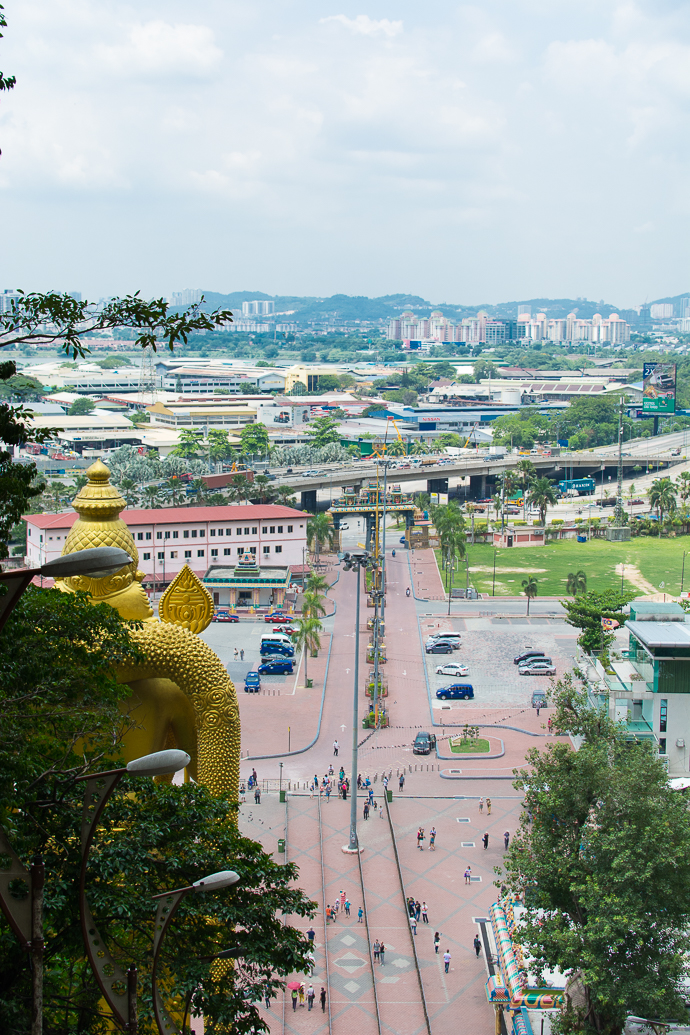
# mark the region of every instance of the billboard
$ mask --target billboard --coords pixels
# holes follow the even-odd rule
[[[676,374],[676,364],[657,362],[659,363],[643,363],[643,414],[675,414]]]

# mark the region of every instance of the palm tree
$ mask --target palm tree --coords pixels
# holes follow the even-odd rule
[[[333,526],[329,517],[325,512],[312,515],[307,524],[307,542],[318,557],[322,546],[327,543],[332,548],[335,541],[336,531]]]
[[[292,621],[294,631],[292,641],[296,648],[304,650],[305,668],[305,685],[308,685],[308,653],[319,651],[321,645],[319,634],[324,628],[318,618],[306,616]]]
[[[679,476],[678,481],[676,484],[681,499],[685,504],[690,494],[690,472],[684,470]],[[632,493],[633,486],[631,486],[631,491]]]
[[[277,488],[276,493],[275,502],[285,506],[296,507],[296,498],[294,495],[294,490],[288,486],[282,485]]]
[[[302,608],[303,617],[315,618],[317,619],[325,615],[325,609],[323,605],[324,597],[318,593],[307,590],[303,593]]]
[[[567,577],[567,592],[575,597],[580,592],[584,594],[587,590],[587,580],[586,573],[580,570],[575,573],[569,573]]]
[[[144,489],[142,494],[145,504],[152,509],[160,509],[162,505],[161,500],[159,487],[155,485],[147,485]]]
[[[183,484],[178,476],[174,475],[166,479],[165,488],[169,489],[171,498],[173,505],[176,505],[179,497],[183,492]],[[130,480],[124,479],[120,486],[124,488],[124,482]]]
[[[556,497],[550,479],[543,477],[539,477],[533,483],[528,498],[528,502],[532,505],[538,507],[540,516],[540,524],[545,526],[546,518],[546,514],[548,505],[555,505],[556,501]]]
[[[271,480],[265,475],[256,475],[253,482],[255,490],[255,498],[260,498],[263,503],[271,503],[275,500],[277,493],[277,489],[271,484]]]
[[[517,465],[517,469],[520,473],[522,481],[523,496],[526,497],[529,486],[536,477],[536,469],[534,464],[529,458],[522,458]]]
[[[312,572],[307,579],[306,588],[309,593],[327,594],[328,590],[330,587],[325,577],[325,576]]]
[[[670,513],[676,509],[676,487],[669,477],[664,477],[653,480],[648,496],[651,507],[656,507],[660,524],[663,519],[664,513]]]
[[[408,452],[409,455],[426,455],[429,451],[427,445],[420,439],[416,439],[410,446]]]
[[[538,582],[533,576],[529,576],[528,579],[522,580],[522,585],[525,595],[527,598],[527,616],[529,616],[530,599],[536,598],[538,589]]]
[[[397,439],[386,446],[386,455],[393,457],[398,457],[405,456],[406,454],[404,443]]]
[[[229,495],[236,500],[245,501],[249,499],[254,493],[252,483],[244,473],[236,473],[233,477],[229,487]]]

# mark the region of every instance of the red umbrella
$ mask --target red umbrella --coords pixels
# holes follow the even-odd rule
[[[287,984],[287,986],[288,990],[298,990],[303,982],[298,981],[294,981]]]

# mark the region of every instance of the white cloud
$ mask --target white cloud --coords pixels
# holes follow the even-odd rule
[[[359,15],[352,19],[343,14],[320,18],[320,24],[338,23],[356,34],[369,36],[381,34],[389,37],[393,37],[403,32],[403,22],[385,19],[375,20],[366,15]]]
[[[128,32],[126,40],[119,44],[95,47],[95,55],[111,70],[123,75],[139,74],[148,75],[173,74],[182,75],[207,75],[215,69],[222,57],[222,51],[214,44],[214,34],[207,26],[187,24],[169,24],[160,20],[156,20],[131,26]]]

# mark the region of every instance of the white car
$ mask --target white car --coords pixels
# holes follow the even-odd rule
[[[469,669],[466,665],[462,665],[458,663],[448,663],[446,664],[437,666],[435,670],[436,674],[450,675],[455,676],[460,676],[464,677],[469,675]]]

